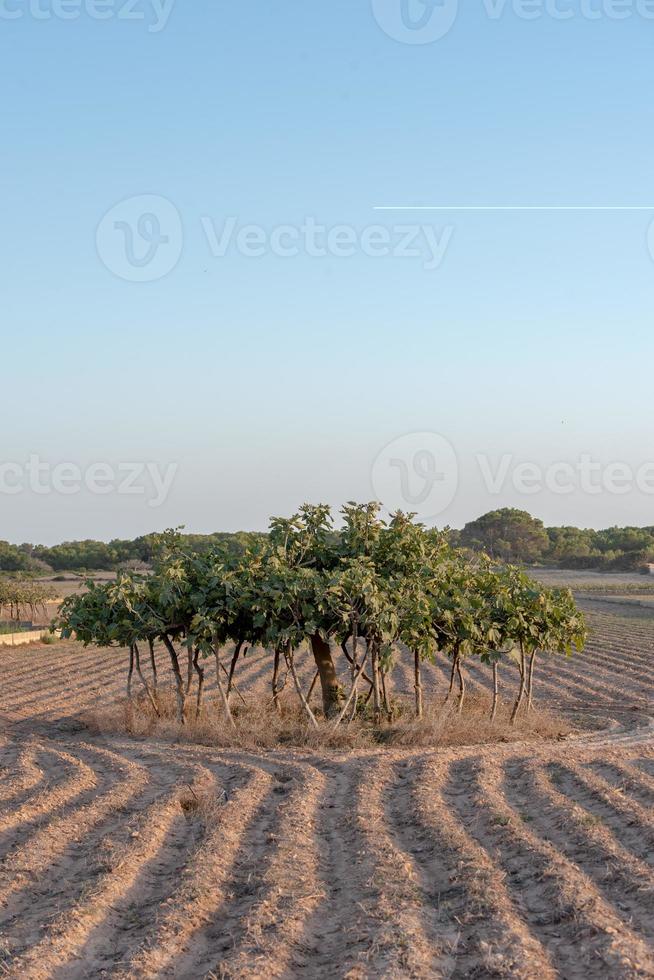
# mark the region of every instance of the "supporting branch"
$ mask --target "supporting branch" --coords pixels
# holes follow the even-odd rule
[[[345,643],[341,643],[341,648],[346,658],[351,665],[356,666],[355,662],[347,649]],[[373,681],[365,671],[361,674],[361,678],[369,684],[372,691],[373,685]]]
[[[459,682],[458,709],[458,713],[462,714],[466,690],[465,678],[461,668],[461,660],[460,656],[457,656],[456,665],[457,663],[457,674]]]
[[[199,718],[201,709],[204,678],[205,673],[203,668],[199,665],[199,648],[196,648],[193,660],[193,666],[198,676],[198,690],[196,700],[196,712],[195,714],[196,722]]]
[[[333,731],[335,731],[342,721],[348,709],[350,704],[355,697],[357,692],[358,681],[362,673],[368,654],[367,650],[364,657],[355,674],[348,697],[340,713],[333,726]]]
[[[387,696],[387,692],[386,681],[387,673],[385,669],[381,668],[380,671],[381,686],[384,710],[389,722],[392,720],[392,714],[388,697]]]
[[[456,672],[458,656],[458,646],[454,651],[453,655],[448,692],[445,699],[445,703],[447,703],[452,695],[454,684],[454,680]]]
[[[526,659],[523,644],[520,642],[520,685],[518,695],[515,702],[510,719],[512,726],[515,722],[516,718],[524,697],[526,686]]]
[[[420,655],[418,650],[414,650],[414,679],[415,701],[415,713],[417,719],[422,719],[423,715],[423,700],[421,678],[421,674]]]
[[[527,711],[530,712],[533,708],[533,683],[536,655],[536,651],[533,651],[530,656],[529,660],[528,669],[527,694]]]
[[[243,644],[243,641],[239,641],[236,645],[230,664],[228,676],[228,683],[226,695],[229,702],[233,685],[233,679],[236,665],[240,655]]]
[[[135,641],[133,648],[135,659],[136,670],[146,692],[151,705],[157,717],[160,717],[160,713],[155,699],[148,683],[141,670],[139,647]]]
[[[307,694],[307,701],[309,702],[310,700],[320,675],[320,671],[316,670],[311,684],[309,690]]]
[[[493,676],[493,699],[490,719],[491,723],[494,722],[497,712],[499,700],[499,685],[498,672],[499,666],[497,661],[494,661],[492,666]]]
[[[127,680],[127,698],[131,705],[132,698],[132,679],[134,668],[134,644],[131,644],[129,650],[130,655],[129,662],[129,666]]]
[[[157,692],[158,688],[158,677],[156,661],[154,650],[154,641],[152,638],[148,638],[150,658],[151,667],[153,675],[153,685],[155,693]]]
[[[275,708],[278,713],[281,713],[281,708],[279,702],[279,695],[280,691],[278,685],[280,658],[280,649],[276,647],[274,654],[274,660],[272,681],[273,703]]]
[[[216,673],[217,685],[219,692],[222,701],[226,716],[231,727],[236,728],[234,720],[232,716],[221,674],[220,644],[217,636],[214,636],[214,641],[213,646],[216,665]]]
[[[302,690],[295,666],[291,644],[286,645],[284,652],[286,662],[293,678],[297,693],[303,706],[311,725],[317,730],[319,726],[315,717]]]
[[[381,721],[381,699],[379,669],[379,651],[377,643],[373,640],[371,643],[372,672],[373,676],[373,714],[374,722],[377,726]]]
[[[185,706],[185,702],[184,687],[178,659],[177,653],[170,639],[167,634],[162,634],[161,639],[169,653],[176,684],[177,710],[178,720],[182,725],[185,724],[185,716],[184,712]]]

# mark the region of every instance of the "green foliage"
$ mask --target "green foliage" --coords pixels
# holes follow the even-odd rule
[[[583,529],[567,526],[545,528],[541,521],[533,518],[525,511],[506,508],[490,512],[469,523],[459,532],[450,532],[450,542],[475,551],[484,552],[499,560],[523,564],[542,563],[573,569],[592,569],[600,571],[638,571],[654,560],[654,527],[614,527],[602,530]]]
[[[328,507],[306,505],[290,518],[272,518],[268,538],[237,554],[223,544],[201,554],[188,549],[188,540],[178,532],[169,531],[152,540],[152,574],[121,573],[113,583],[88,583],[88,591],[68,597],[63,604],[56,625],[65,637],[74,636],[85,644],[130,647],[144,640],[164,639],[175,664],[174,642],[206,656],[229,642],[261,645],[272,651],[283,651],[287,658],[305,641],[316,636],[339,645],[361,638],[371,656],[375,679],[389,669],[396,644],[404,644],[420,659],[434,659],[439,652],[450,658],[460,674],[461,663],[472,656],[493,664],[519,647],[522,658],[539,650],[569,654],[583,645],[586,627],[569,591],[545,589],[514,566],[494,564],[490,558],[472,559],[448,545],[445,536],[427,530],[410,515],[399,512],[384,522],[376,504],[348,504],[341,510],[342,526],[336,530]]]
[[[92,571],[118,569],[123,566],[138,563],[149,564],[155,559],[162,535],[150,534],[132,540],[114,540],[108,543],[93,540],[66,542],[52,547],[36,546],[30,549],[31,557],[47,564],[55,571],[77,570]],[[264,534],[239,532],[234,534],[218,533],[207,535],[179,535],[180,540],[187,552],[201,555],[210,553],[219,548],[236,557],[266,538]],[[0,568],[2,568],[2,546],[0,542]]]
[[[12,545],[5,541],[0,541],[0,571],[11,572],[28,572],[38,569],[38,564],[30,556],[29,550],[25,550],[25,546],[18,546]]]
[[[504,508],[486,514],[476,520],[466,524],[460,534],[460,543],[465,546],[485,552],[494,558],[506,561],[534,562],[543,558],[549,546],[549,538],[542,521],[536,519],[524,511],[508,508]]]

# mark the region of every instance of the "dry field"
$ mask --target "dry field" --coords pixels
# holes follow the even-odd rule
[[[650,724],[654,649],[654,615],[641,608],[589,606],[592,638],[584,657],[543,665],[537,689],[541,702],[569,719],[580,732],[563,740],[452,748],[241,751],[164,740],[92,733],[79,716],[122,697],[124,654],[63,644],[0,651],[0,973],[12,978],[165,977],[284,977],[295,978],[440,977],[609,978],[654,977],[654,732]],[[239,674],[239,688],[246,699],[268,691],[268,660],[250,652]],[[409,664],[399,666],[393,680],[395,691],[410,690]],[[490,678],[482,668],[471,671],[471,687],[487,692]],[[428,685],[444,689],[445,669],[429,669]]]

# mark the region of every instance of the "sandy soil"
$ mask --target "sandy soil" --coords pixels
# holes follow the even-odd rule
[[[448,749],[243,752],[119,736],[91,735],[80,722],[79,713],[122,696],[124,652],[85,651],[73,644],[2,651],[0,666],[0,971],[12,978],[165,977],[321,978],[428,977],[612,978],[654,977],[654,730],[651,724],[654,620],[604,610],[590,612],[593,634],[586,654],[574,661],[553,660],[542,669],[538,695],[547,705],[596,730],[563,741]],[[245,698],[267,691],[269,664],[262,653],[249,654],[238,679]],[[393,682],[397,691],[411,687],[410,664],[399,664]],[[443,690],[446,667],[430,668],[427,687]],[[479,667],[471,671],[471,687],[487,691],[490,677]]]

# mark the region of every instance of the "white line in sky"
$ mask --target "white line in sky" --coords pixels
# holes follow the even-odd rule
[[[593,212],[620,211],[635,211],[639,212],[648,211],[654,211],[654,205],[504,205],[401,205],[397,206],[374,206],[373,210],[378,211],[510,211],[589,211]]]

